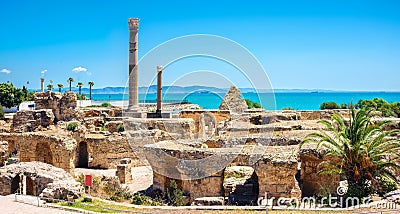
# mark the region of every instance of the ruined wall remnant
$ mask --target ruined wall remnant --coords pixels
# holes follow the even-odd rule
[[[295,177],[298,170],[298,146],[288,146],[264,147],[264,153],[254,154],[253,146],[247,146],[245,150],[230,148],[219,148],[207,149],[191,148],[186,145],[179,145],[172,141],[165,141],[146,146],[148,159],[154,171],[153,176],[153,188],[165,191],[169,184],[171,173],[175,176],[173,179],[177,180],[177,184],[189,195],[192,200],[199,197],[224,197],[224,191],[223,187],[224,177],[224,168],[220,171],[204,178],[197,179],[191,179],[185,170],[178,167],[179,159],[190,160],[198,160],[212,157],[217,154],[221,161],[230,159],[233,160],[232,165],[245,166],[249,166],[254,167],[258,182],[259,189],[258,196],[263,197],[266,191],[272,197],[301,198],[301,191]],[[200,170],[198,173],[204,173],[211,168],[218,169],[213,167],[221,163],[210,162],[210,164],[204,172]],[[259,155],[259,160],[253,165],[251,161],[255,155]]]
[[[45,109],[52,109],[56,121],[62,120],[67,121],[80,119],[82,116],[80,112],[76,110],[77,106],[77,95],[73,92],[65,92],[63,96],[61,93],[48,91],[46,92],[38,92],[34,94],[34,99],[36,106],[36,110]]]
[[[72,138],[50,135],[44,133],[34,132],[29,133],[0,133],[0,138],[6,140],[8,143],[8,154],[15,151],[17,152],[16,156],[22,162],[38,161],[52,165],[63,169],[69,171],[75,167],[73,163],[74,159],[73,152],[76,146],[76,141]]]
[[[241,94],[240,89],[236,88],[235,86],[231,86],[229,90],[224,97],[219,107],[220,110],[230,110],[232,114],[233,113],[238,114],[243,113],[246,109],[247,111],[248,107],[245,100],[243,99]]]
[[[129,143],[127,138],[117,134],[115,135],[111,135],[106,137],[102,135],[94,134],[88,134],[81,140],[87,142],[87,151],[90,156],[91,161],[87,164],[89,168],[117,168],[117,166],[120,162],[120,159],[129,158],[133,161],[132,166],[137,166],[144,165],[139,160]]]
[[[230,111],[228,110],[219,110],[221,111],[215,110],[184,110],[179,113],[179,118],[188,118],[193,119],[194,123],[194,128],[193,133],[195,134],[195,138],[200,138],[204,137],[208,132],[209,136],[209,137],[216,136],[217,136],[220,130],[218,129],[218,125],[225,122],[230,120],[231,118]],[[212,133],[213,128],[216,129]]]
[[[302,191],[303,196],[312,196],[320,193],[324,191],[329,190],[332,192],[336,192],[336,188],[339,186],[340,176],[336,175],[318,174],[318,166],[321,162],[326,161],[339,162],[338,158],[332,156],[326,155],[326,150],[321,149],[317,149],[315,144],[307,144],[301,147],[300,153],[301,165],[300,180],[300,184]]]
[[[43,109],[39,110],[25,110],[17,112],[13,117],[12,131],[20,133],[21,132],[32,132],[36,130],[37,128],[41,127],[46,128],[49,126],[54,124],[54,121],[55,117],[52,110],[48,109]]]

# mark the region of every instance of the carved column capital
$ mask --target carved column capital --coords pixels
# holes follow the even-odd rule
[[[128,23],[130,32],[131,31],[138,31],[139,25],[139,19],[137,18],[128,18]]]

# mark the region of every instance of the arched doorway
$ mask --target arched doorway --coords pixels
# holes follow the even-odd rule
[[[35,189],[36,186],[34,182],[30,177],[26,177],[26,195],[36,195],[35,192],[36,192]]]
[[[17,175],[12,179],[11,184],[11,190],[10,194],[13,194],[17,192],[18,189],[19,191],[20,179],[20,175]]]
[[[228,203],[232,205],[237,205],[241,206],[248,205],[257,205],[257,201],[259,193],[258,177],[255,171],[252,167],[246,166],[234,166],[230,167],[227,167],[224,172],[224,182],[223,184],[225,193],[225,197],[228,197]]]
[[[41,162],[53,165],[53,162],[51,150],[49,144],[45,142],[38,142],[36,146],[36,159],[34,160]]]
[[[87,143],[85,142],[80,142],[78,148],[77,155],[78,153],[78,158],[77,167],[82,168],[88,168],[88,164],[89,156],[87,147]]]

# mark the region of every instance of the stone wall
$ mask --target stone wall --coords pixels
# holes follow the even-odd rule
[[[182,145],[176,145],[172,142],[161,142],[147,146],[148,152],[147,157],[154,171],[153,176],[153,188],[165,191],[168,187],[169,183],[171,179],[177,180],[178,185],[192,199],[200,197],[213,197],[224,196],[223,181],[224,183],[224,175],[223,170],[206,177],[198,179],[192,179],[187,175],[193,171],[185,171],[186,168],[179,169],[179,159],[188,160],[195,160],[215,157],[219,158],[220,162],[210,162],[210,166],[205,169],[196,169],[195,175],[205,174],[210,169],[218,165],[223,164],[222,161],[233,160],[231,165],[248,166],[254,167],[256,173],[258,177],[259,193],[260,198],[267,192],[270,196],[277,197],[295,198],[300,199],[301,195],[301,191],[295,177],[298,170],[298,146],[283,146],[265,147],[264,153],[256,154],[251,152],[255,148],[251,146],[243,150],[222,148],[218,149],[206,149],[192,148]],[[259,154],[259,160],[253,165],[251,160]],[[173,175],[173,178],[167,177]]]
[[[336,193],[336,189],[339,185],[340,179],[340,175],[334,175],[318,174],[318,166],[321,162],[325,161],[340,162],[337,158],[327,155],[326,154],[326,150],[316,149],[316,145],[312,144],[308,144],[303,146],[300,151],[301,168],[300,177],[300,184],[302,191],[303,196],[312,196],[329,189],[331,193]]]
[[[195,137],[198,138],[203,138],[206,133],[206,126],[208,127],[207,130],[210,134],[210,132],[214,127],[216,131],[212,132],[212,135],[208,134],[210,135],[208,137],[216,136],[218,135],[218,125],[227,121],[231,119],[230,111],[228,110],[219,110],[221,111],[215,110],[184,110],[179,113],[179,118],[189,118],[194,120],[194,128],[193,133],[195,133]],[[213,120],[214,126],[210,126],[210,125],[211,120],[212,122]]]
[[[116,134],[106,136],[99,134],[88,134],[81,140],[87,142],[87,148],[91,159],[89,162],[89,168],[116,168],[122,158],[130,158],[132,161],[132,166],[138,166],[143,165],[135,154],[126,137]]]
[[[8,153],[12,153],[15,149],[17,152],[16,156],[22,162],[38,161],[50,164],[57,167],[62,168],[67,171],[69,171],[74,168],[74,150],[76,146],[76,141],[71,138],[52,135],[42,133],[38,132],[33,132],[29,133],[0,133],[0,138],[8,142]]]
[[[73,92],[65,92],[63,96],[61,93],[48,91],[46,92],[36,92],[34,95],[34,101],[36,105],[36,110],[45,109],[52,109],[56,121],[64,120],[63,121],[77,120],[82,118],[82,113],[76,110],[77,106],[77,95]]]

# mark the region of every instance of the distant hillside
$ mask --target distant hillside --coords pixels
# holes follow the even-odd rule
[[[222,93],[226,93],[228,90],[228,88],[221,88],[205,86],[163,86],[163,93],[186,93],[201,92]],[[92,89],[92,94],[121,94],[128,93],[127,88],[123,87],[107,87],[103,88],[98,88]],[[275,89],[274,92],[284,92],[288,93],[293,92],[293,93],[298,92],[329,92],[328,90],[310,89]],[[149,87],[139,87],[139,94],[149,93],[153,94],[157,93],[157,85],[153,85]],[[242,93],[255,93],[256,90],[252,88],[240,88]],[[82,94],[89,94],[89,88],[82,88]],[[257,91],[263,93],[270,92],[272,91],[267,89],[262,89]],[[78,92],[78,88],[72,86],[72,91]],[[68,91],[69,87],[65,87],[62,91]],[[56,87],[53,91],[59,91]],[[41,91],[36,89],[35,91]]]

